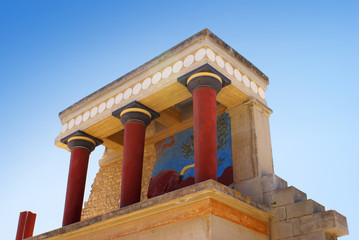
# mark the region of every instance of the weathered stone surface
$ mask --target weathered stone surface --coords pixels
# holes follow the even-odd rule
[[[325,211],[325,207],[316,202],[310,199],[304,201],[288,205],[284,206],[286,207],[287,217],[288,219],[296,217],[299,217],[311,214]]]
[[[91,192],[89,198],[85,203],[81,218],[82,220],[86,219],[115,210],[119,208],[120,201],[121,181],[121,173],[122,159],[118,158],[101,166],[96,176],[92,185]],[[109,151],[105,152],[103,158],[107,158],[111,155],[115,155],[117,153]]]
[[[269,115],[271,114],[271,110],[266,106],[251,98],[250,100],[242,104],[231,107],[226,110],[231,119],[232,151],[233,171],[233,178],[236,190],[241,190],[236,188],[241,181],[264,176],[269,174],[273,174],[273,166],[271,145],[269,123]]]
[[[214,215],[211,215],[210,230],[210,236],[209,240],[231,240],[235,239],[248,240],[268,240],[268,236],[265,234],[260,233],[239,225],[235,223],[219,217]],[[171,236],[170,240],[171,239],[176,239]],[[197,239],[199,238],[195,238],[193,239]]]
[[[272,222],[276,222],[285,220],[287,218],[287,214],[285,206],[279,206],[281,207],[276,207],[272,208],[272,214],[274,217],[272,220]]]
[[[319,231],[324,231],[337,237],[343,236],[348,234],[348,228],[346,218],[334,210],[330,210],[325,212],[313,214],[299,218],[300,224],[300,230],[302,234],[314,232]]]
[[[298,240],[334,240],[338,239],[334,236],[330,234],[326,233],[322,231],[318,231],[320,232],[315,232],[307,234],[301,235],[300,235]]]
[[[156,158],[156,153],[155,149],[153,145],[149,145],[151,146],[145,146],[144,157],[143,167],[142,180],[141,197],[141,201],[147,199],[147,195],[149,183],[151,178],[152,171]]]
[[[83,211],[82,212],[82,220],[83,220],[118,209],[120,205],[121,183],[122,155],[110,149],[106,149],[103,157],[100,161],[100,167],[99,171],[96,175],[94,182],[92,185],[91,192],[88,201],[85,202]],[[146,146],[144,152],[144,157],[142,179],[141,200],[147,199],[147,192],[152,170],[155,160],[155,150],[153,146]]]
[[[234,183],[234,188],[238,191],[260,202],[264,201],[263,200],[263,196],[261,184],[261,178],[259,177],[255,178],[253,178],[236,183]]]
[[[261,179],[262,187],[262,191],[263,193],[281,189],[286,188],[287,188],[287,182],[281,178],[274,174],[270,174],[270,175],[263,176]]]
[[[288,187],[287,186],[287,182],[277,176],[273,174],[271,174],[266,176],[253,178],[241,181],[237,183],[234,183],[234,188],[238,191],[251,197],[257,200],[258,201],[263,202],[263,193],[281,189]]]
[[[273,191],[265,193],[264,192],[263,198],[263,202],[272,206],[275,207],[291,204],[302,201],[306,200],[306,194],[296,188],[292,186],[290,186],[290,187]]]
[[[300,234],[300,232],[299,219],[292,219],[290,220],[289,220],[277,222],[272,223],[271,228],[272,239],[279,239],[292,237]]]
[[[295,236],[295,237],[283,238],[280,240],[299,240],[299,237]]]

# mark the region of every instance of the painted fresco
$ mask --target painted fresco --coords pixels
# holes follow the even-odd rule
[[[148,196],[149,198],[187,186],[194,184],[195,180],[194,179],[194,135],[193,128],[190,128],[160,141],[155,144],[156,152],[156,161],[154,165],[148,191]],[[218,182],[228,186],[232,186],[233,182],[232,153],[231,133],[230,126],[230,119],[227,113],[217,116],[217,170]]]

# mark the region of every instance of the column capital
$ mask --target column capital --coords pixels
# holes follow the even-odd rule
[[[203,65],[182,76],[180,76],[177,80],[180,84],[184,85],[192,94],[195,89],[197,89],[201,87],[208,87],[214,89],[217,93],[224,87],[230,84],[231,84],[231,80],[227,78],[227,77],[210,65],[210,64],[207,63]]]
[[[61,138],[61,142],[67,145],[70,150],[70,151],[76,148],[82,148],[87,150],[91,153],[95,148],[96,146],[101,145],[103,141],[97,138],[85,133],[81,131],[77,131],[73,133],[62,139]]]
[[[222,84],[223,82],[220,76],[216,74],[209,72],[200,72],[192,75],[188,78],[187,83],[187,88],[192,94],[194,90],[195,90],[199,88],[205,87],[214,89],[215,90],[217,94],[222,88]]]
[[[151,123],[152,120],[158,118],[159,114],[153,110],[140,103],[136,101],[135,101],[117,110],[112,113],[113,116],[120,119],[123,125],[124,125],[128,122],[140,122],[147,126]]]

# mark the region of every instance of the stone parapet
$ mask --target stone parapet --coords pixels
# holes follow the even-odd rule
[[[333,240],[348,234],[347,222],[345,217],[333,210],[325,211],[325,207],[311,199],[307,199],[307,194],[292,186],[287,187],[287,182],[273,174],[265,176],[253,178],[239,182],[235,186],[240,192],[245,194],[270,207],[273,217],[271,220],[271,240]]]
[[[337,237],[343,236],[349,234],[346,218],[334,210],[329,210],[329,211],[313,214],[299,218],[300,224],[300,229],[301,233],[309,233],[319,231],[323,231]]]
[[[274,207],[278,207],[303,201],[306,200],[307,197],[305,193],[292,186],[289,187],[269,192],[263,194],[263,202]]]
[[[271,234],[272,240],[332,240],[348,234],[347,222],[345,217],[333,210],[325,211],[325,207],[310,199],[307,201],[307,195],[294,187],[290,186],[290,187],[280,189],[264,193],[264,197],[263,202],[271,206],[273,218],[271,225]]]
[[[212,180],[209,180],[159,196],[92,218],[61,228],[30,238],[28,240],[55,239],[136,239],[210,239],[212,240],[247,239],[267,240],[269,237],[269,224],[271,217],[269,208],[242,194]]]
[[[285,206],[286,210],[287,217],[288,219],[295,218],[320,212],[324,212],[325,210],[324,206],[323,206],[316,202],[310,199],[300,202],[299,202]]]
[[[237,183],[234,183],[234,187],[236,190],[253,198],[260,202],[263,202],[264,198],[264,194],[272,191],[287,188],[287,182],[274,174],[270,174],[263,177],[259,177],[253,178],[246,180],[241,181]]]

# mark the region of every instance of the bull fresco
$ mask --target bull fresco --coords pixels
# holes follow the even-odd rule
[[[155,144],[156,154],[156,161],[153,168],[147,196],[150,198],[178,189],[191,185],[195,183],[194,158],[194,135],[193,128],[188,129],[160,141]],[[233,184],[232,149],[230,123],[230,119],[227,113],[225,113],[217,117],[217,172],[218,182],[231,187]]]

